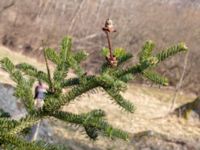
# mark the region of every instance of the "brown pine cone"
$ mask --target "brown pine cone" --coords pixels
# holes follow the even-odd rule
[[[114,30],[113,21],[112,20],[108,18],[105,23],[105,25],[102,29],[104,30],[102,31],[112,32],[116,32],[115,28]]]

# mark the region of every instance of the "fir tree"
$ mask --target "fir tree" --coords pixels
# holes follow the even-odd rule
[[[53,117],[57,119],[84,127],[86,133],[90,138],[95,140],[100,135],[106,136],[113,139],[118,138],[128,141],[129,135],[127,132],[121,130],[113,127],[105,119],[105,112],[102,110],[94,110],[90,112],[81,114],[76,114],[64,111],[61,110],[62,106],[67,105],[73,101],[79,96],[85,93],[100,87],[104,89],[110,96],[110,99],[126,111],[130,113],[134,113],[135,107],[130,101],[125,99],[120,93],[125,91],[127,86],[127,82],[134,80],[136,75],[141,75],[153,82],[164,86],[168,85],[168,79],[153,70],[160,62],[180,52],[188,51],[184,43],[180,43],[164,50],[157,54],[153,55],[152,52],[155,47],[153,41],[147,41],[142,48],[139,57],[139,61],[137,64],[126,67],[122,65],[132,58],[132,54],[128,53],[123,49],[119,48],[112,50],[109,34],[116,31],[112,26],[111,22],[107,22],[103,30],[106,34],[108,40],[109,48],[103,48],[102,53],[106,60],[100,69],[99,73],[95,75],[88,75],[81,66],[80,63],[87,58],[87,54],[83,50],[76,53],[71,52],[72,44],[72,40],[69,36],[64,38],[61,43],[61,47],[59,52],[51,48],[44,48],[44,55],[47,71],[39,70],[31,65],[26,63],[21,63],[16,65],[8,58],[1,59],[1,67],[8,72],[12,80],[16,82],[15,96],[21,100],[25,107],[28,113],[27,117],[21,118],[18,122],[9,118],[9,114],[1,110],[0,117],[0,147],[5,148],[37,150],[44,149],[62,149],[53,145],[49,145],[39,142],[31,142],[27,141],[21,136],[25,129],[29,128],[38,123],[42,119],[50,117]],[[49,88],[48,92],[45,98],[45,103],[42,109],[37,110],[34,106],[34,97],[32,91],[33,85],[36,80],[40,80],[48,84]],[[73,78],[66,78],[68,74],[69,69],[73,69],[77,77]],[[49,67],[49,60],[56,66],[53,74],[49,68]],[[62,90],[70,87],[70,89],[67,93],[63,93]]]

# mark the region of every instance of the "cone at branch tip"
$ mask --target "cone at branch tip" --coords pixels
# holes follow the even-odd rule
[[[111,32],[109,33],[113,32],[116,32],[115,27],[114,29],[113,21],[109,18],[108,18],[105,23],[105,26],[101,29],[106,32]]]

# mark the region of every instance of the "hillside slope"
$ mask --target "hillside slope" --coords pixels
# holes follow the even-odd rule
[[[126,142],[118,140],[113,141],[106,138],[100,137],[97,141],[93,142],[87,138],[82,128],[78,128],[68,124],[64,124],[60,121],[51,118],[47,120],[44,120],[40,129],[39,139],[45,140],[51,143],[61,143],[66,145],[73,150],[112,150],[133,150],[134,148],[140,150],[147,148],[151,150],[157,149],[168,150],[192,150],[190,149],[199,150],[200,148],[200,121],[192,118],[185,120],[172,115],[166,116],[169,112],[171,101],[175,91],[173,89],[144,86],[134,83],[128,85],[128,90],[123,94],[125,98],[129,99],[136,107],[136,110],[134,114],[129,114],[121,110],[117,105],[113,104],[108,95],[100,89],[96,89],[95,91],[91,91],[78,97],[76,101],[61,109],[71,112],[78,113],[87,112],[94,109],[103,109],[107,114],[107,120],[114,126],[123,129],[130,133],[131,137],[130,141]],[[0,108],[4,108],[13,115],[12,117],[17,119],[20,116],[24,115],[24,110],[22,105],[13,96],[14,89],[6,84],[0,86]],[[33,59],[24,56],[18,53],[10,53],[8,49],[1,47],[1,57],[6,56],[10,58],[15,58],[14,63],[25,62],[29,62],[43,70],[45,68],[44,64],[39,63]],[[195,95],[183,92],[179,92],[175,106],[178,107],[195,99]],[[0,71],[1,74],[0,81],[14,84],[10,80],[5,72]]]
[[[122,129],[130,133],[131,137],[130,141],[127,142],[119,140],[110,140],[107,138],[99,137],[97,141],[93,142],[87,138],[83,128],[61,122],[52,118],[42,121],[40,128],[38,140],[44,140],[50,143],[55,143],[64,144],[72,150],[135,150],[146,150],[145,148],[152,150],[156,149],[169,150],[199,150],[200,146],[200,124],[199,120],[186,120],[172,116],[165,117],[169,110],[169,104],[174,92],[170,90],[147,87],[139,85],[129,85],[127,90],[123,95],[134,103],[137,109],[134,114],[128,114],[120,109],[117,105],[111,104],[112,102],[105,93],[100,89],[98,89],[98,93],[92,92],[87,93],[78,98],[75,102],[63,108],[63,110],[75,113],[87,112],[94,109],[103,109],[107,114],[107,120],[114,126]],[[16,119],[25,114],[22,105],[12,96],[13,90],[10,86],[1,84],[0,89],[0,107],[11,113],[12,117]],[[178,96],[178,101],[176,105],[178,106],[192,100],[194,96],[182,94]]]
[[[200,140],[200,124],[199,120],[186,120],[179,118],[175,116],[171,116],[165,117],[169,112],[169,108],[171,100],[173,96],[173,91],[169,90],[142,86],[141,85],[129,85],[128,90],[124,93],[124,97],[130,100],[136,106],[136,110],[134,114],[128,114],[120,109],[117,105],[113,105],[109,97],[105,93],[100,90],[96,93],[91,92],[88,94],[84,94],[73,103],[63,108],[65,110],[75,112],[77,113],[86,112],[90,110],[99,108],[105,110],[107,114],[108,121],[116,127],[118,127],[127,131],[133,135],[142,132],[146,131],[150,131],[154,133],[158,133],[171,140],[175,139],[186,143],[186,149],[189,150],[188,146],[192,146],[192,143],[195,143],[198,148],[200,148],[198,144],[197,144]],[[84,143],[88,143],[92,146],[93,144],[87,140],[84,134],[82,136],[77,130],[74,135],[74,129],[69,126],[64,125],[63,128],[57,127],[57,123],[55,123],[55,130],[59,136],[67,139],[76,140],[82,141]],[[122,150],[125,149],[133,149],[133,143],[127,143],[125,144],[121,141],[113,141],[112,145],[106,138],[101,138],[93,145],[103,149],[113,148],[113,150],[118,149]],[[165,148],[164,145],[165,141],[160,137],[161,143],[157,144],[160,142],[152,140],[149,144],[149,150],[151,144],[155,146],[154,149],[165,149],[169,149],[170,141]],[[194,96],[182,94],[178,96],[178,101],[175,106],[178,106],[192,100]],[[184,146],[181,148],[174,141],[175,147],[170,148],[176,150],[176,145],[181,150]],[[146,144],[141,142],[139,147]],[[134,142],[134,137],[131,141],[129,142]]]
[[[0,0],[0,27],[1,43],[9,47],[13,50],[17,50],[32,57],[34,56],[37,58],[42,59],[42,44],[41,40],[48,41],[49,45],[58,49],[58,44],[64,36],[71,35],[74,40],[74,50],[83,49],[87,50],[90,55],[89,61],[85,63],[85,67],[89,70],[97,71],[96,66],[100,64],[102,59],[98,53],[101,48],[106,45],[105,36],[101,30],[102,27],[106,18],[111,17],[116,25],[118,31],[113,37],[113,45],[116,47],[123,47],[125,48],[136,56],[144,41],[150,39],[155,42],[157,46],[156,49],[159,50],[174,44],[180,41],[185,41],[190,50],[189,60],[187,69],[187,73],[184,79],[183,88],[198,93],[200,88],[199,84],[200,76],[199,77],[200,71],[199,67],[200,61],[199,45],[200,41],[200,32],[199,28],[200,24],[200,0],[145,0],[108,0],[110,1],[102,0],[97,1],[91,0],[33,0],[22,1],[18,0]],[[159,70],[161,73],[171,78],[171,85],[175,85],[180,78],[183,66],[184,55],[182,55],[176,59],[172,59],[162,65]],[[168,69],[162,69],[163,66]]]

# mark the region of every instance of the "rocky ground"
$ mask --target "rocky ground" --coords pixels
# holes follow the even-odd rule
[[[132,150],[136,149],[141,150],[198,150],[200,149],[200,121],[196,120],[191,117],[187,120],[179,118],[175,115],[166,115],[169,111],[170,101],[173,95],[173,90],[159,89],[156,87],[152,88],[144,86],[130,84],[128,90],[123,94],[126,98],[131,100],[137,108],[134,114],[128,114],[120,109],[119,107],[112,103],[109,97],[100,89],[98,93],[89,92],[81,96],[73,103],[63,108],[64,110],[71,111],[75,113],[87,112],[93,109],[101,108],[106,111],[108,121],[114,126],[127,131],[132,135],[130,141],[127,142],[119,140],[110,140],[107,138],[101,137],[96,141],[91,141],[86,135],[81,127],[78,128],[72,125],[61,122],[52,118],[42,121],[40,128],[38,140],[44,140],[50,143],[57,143],[66,145],[69,149],[74,150]],[[13,87],[7,84],[0,84],[0,107],[11,113],[13,119],[17,119],[25,115],[26,111],[24,109],[22,104],[13,95],[14,90]],[[191,101],[194,97],[193,95],[179,94],[177,104],[176,102],[176,107]]]

